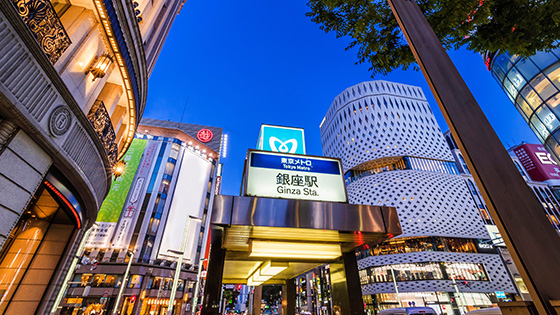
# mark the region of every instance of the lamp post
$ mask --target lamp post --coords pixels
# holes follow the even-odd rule
[[[495,132],[418,6],[414,0],[388,0],[394,15],[424,75],[482,195],[506,245],[523,279],[529,290],[535,306],[539,314],[558,314],[552,304],[560,300],[560,281],[550,275],[560,274],[560,239],[548,220],[542,213],[542,205],[519,173]]]
[[[169,302],[167,314],[172,315],[173,313],[173,309],[178,283],[179,278],[185,250],[188,234],[188,230],[191,220],[193,220],[201,222],[202,220],[193,216],[189,215],[186,221],[185,227],[184,228],[181,246],[179,251],[169,250],[167,251],[178,255],[178,257],[171,293],[169,298]]]
[[[193,298],[193,313],[197,314],[196,313],[196,311],[198,300],[198,296],[200,288],[201,274],[202,269],[204,261],[208,259],[205,258],[200,260],[198,269],[197,280],[195,287],[195,290]]]
[[[393,267],[391,266],[390,268],[394,285],[396,294],[397,301],[399,305],[399,307],[402,307],[402,305],[399,294],[398,287],[395,276]]]
[[[133,252],[126,253],[130,256],[129,260],[122,283],[120,287],[116,302],[112,313],[113,315],[117,314],[118,309],[121,298],[126,284],[130,269],[134,254]]]
[[[93,226],[88,229],[84,234],[82,239],[79,245],[78,249],[64,280],[56,298],[53,306],[50,313],[55,314],[59,306],[61,301],[65,294],[71,277],[74,272],[79,259],[82,254],[87,240],[93,228],[97,226],[97,224],[93,224]]]

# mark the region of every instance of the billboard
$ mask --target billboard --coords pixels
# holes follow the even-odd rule
[[[304,130],[300,128],[277,126],[263,124],[261,127],[257,144],[257,149],[267,151],[286,153],[305,154],[305,149]]]
[[[156,160],[156,156],[162,143],[158,141],[149,141],[146,146],[143,153],[142,159],[137,169],[130,192],[125,204],[114,236],[112,242],[113,248],[127,248],[133,233],[130,229],[134,226],[139,214],[141,206],[145,196],[148,183]]]
[[[97,226],[94,226],[92,231],[86,243],[86,246],[101,247],[106,247],[110,245],[110,241],[116,228],[119,218],[127,197],[145,148],[147,141],[139,139],[134,139],[122,160],[126,162],[126,168],[123,175],[113,180],[109,193],[103,202],[101,206],[96,220]]]
[[[557,164],[546,150],[544,146],[540,144],[522,144],[513,150],[532,180],[537,181],[560,180],[560,169]]]
[[[209,161],[188,150],[184,150],[184,153],[179,172],[174,192],[169,195],[173,195],[164,231],[159,248],[158,254],[158,258],[166,258],[177,257],[168,250],[179,251],[181,247],[182,237],[186,224],[189,223],[187,241],[183,257],[186,263],[192,263],[195,258],[200,232],[201,221],[192,220],[188,221],[189,216],[197,218],[202,218],[208,190],[209,186],[209,181],[212,165]]]
[[[248,154],[245,194],[251,196],[322,201],[341,202],[347,202],[346,190],[342,170],[341,161],[338,159],[287,154],[261,151],[249,150]]]

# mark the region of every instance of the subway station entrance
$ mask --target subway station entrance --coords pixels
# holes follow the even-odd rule
[[[215,197],[211,222],[211,245],[201,314],[206,315],[220,314],[220,300],[222,284],[245,284],[257,287],[264,284],[283,284],[282,315],[295,315],[295,277],[312,269],[327,263],[330,264],[332,291],[332,306],[333,314],[364,314],[360,282],[354,249],[366,244],[374,244],[402,233],[395,208],[319,201],[241,196],[229,196],[219,195]],[[256,304],[261,299],[255,296]]]

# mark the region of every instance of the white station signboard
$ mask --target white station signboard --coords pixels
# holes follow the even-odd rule
[[[251,196],[322,201],[341,202],[347,202],[347,198],[341,163],[339,159],[260,151],[249,150],[247,164],[246,195]]]

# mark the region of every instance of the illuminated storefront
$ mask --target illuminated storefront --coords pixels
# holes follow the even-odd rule
[[[25,313],[33,313],[40,303],[50,281],[56,276],[56,272],[64,258],[64,254],[69,243],[75,238],[78,229],[82,224],[82,218],[81,207],[74,194],[68,187],[71,187],[57,170],[53,169],[47,174],[32,200],[5,241],[0,253],[0,314],[16,312]],[[18,290],[18,288],[26,288],[26,290]]]

